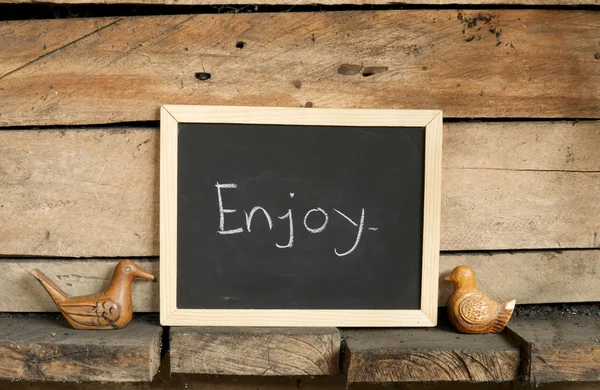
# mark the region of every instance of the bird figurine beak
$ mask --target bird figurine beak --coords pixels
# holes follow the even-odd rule
[[[152,274],[140,268],[137,270],[136,276],[154,281],[155,279],[155,278]]]
[[[451,274],[450,274],[445,277],[444,278],[445,281],[451,282],[454,280],[451,278]]]

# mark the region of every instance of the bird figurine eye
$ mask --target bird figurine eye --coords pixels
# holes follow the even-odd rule
[[[131,267],[127,267],[125,270],[126,272],[130,272],[131,271]]]

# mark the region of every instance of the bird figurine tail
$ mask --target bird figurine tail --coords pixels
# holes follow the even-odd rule
[[[67,294],[48,278],[44,273],[37,269],[32,269],[31,273],[40,283],[49,294],[55,302],[62,302],[68,298]]]
[[[511,300],[504,301],[500,303],[501,309],[500,309],[496,320],[492,328],[492,333],[498,333],[502,331],[508,323],[511,317],[515,307],[516,303],[516,299],[509,299]]]

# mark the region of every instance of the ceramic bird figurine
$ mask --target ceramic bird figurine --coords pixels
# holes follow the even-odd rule
[[[444,280],[454,283],[454,291],[449,298],[447,305],[448,315],[453,326],[461,333],[481,334],[488,333],[498,333],[502,331],[507,324],[515,308],[516,300],[512,299],[501,302],[498,302],[476,287],[476,281],[474,271],[468,266],[461,265],[456,267]]]
[[[111,281],[107,289],[92,295],[74,297],[70,297],[43,273],[37,269],[32,270],[31,274],[37,279],[53,299],[59,310],[74,329],[118,329],[123,328],[132,320],[133,309],[131,293],[131,284],[134,276],[154,280],[154,276],[140,268],[132,260],[121,260],[116,267]]]

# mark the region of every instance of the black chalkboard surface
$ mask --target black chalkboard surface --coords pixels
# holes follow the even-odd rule
[[[377,110],[350,110],[367,116],[346,126],[343,117],[347,110],[326,110],[325,118],[317,115],[319,110],[297,109],[265,109],[268,120],[256,112],[261,108],[228,107],[234,113],[246,112],[250,120],[213,116],[217,107],[196,107],[198,113],[190,118],[191,106],[166,106],[161,129],[161,157],[174,164],[170,172],[161,159],[161,202],[176,197],[176,207],[169,207],[170,228],[174,233],[166,244],[176,255],[161,251],[161,275],[168,272],[174,284],[161,289],[161,300],[170,302],[173,320],[180,314],[185,322],[171,325],[305,325],[359,325],[365,323],[364,315],[375,312],[374,326],[386,326],[379,316],[396,316],[396,325],[402,324],[402,314],[420,313],[429,320],[412,325],[430,325],[436,322],[431,313],[423,314],[427,299],[431,300],[430,283],[433,277],[437,287],[437,252],[434,265],[424,266],[424,253],[432,251],[424,243],[425,224],[431,236],[431,216],[425,214],[425,205],[431,185],[425,169],[431,170],[431,141],[428,126],[435,117],[430,111],[426,119],[407,125],[378,124]],[[166,229],[166,209],[161,206],[161,232]],[[311,322],[311,313],[325,313],[327,318]],[[284,117],[280,110],[313,116]],[[164,266],[171,256],[175,268]],[[283,320],[270,318],[273,312],[283,316]],[[439,205],[436,231],[439,240]],[[166,114],[173,118],[167,127]],[[349,320],[348,314],[360,319]]]

